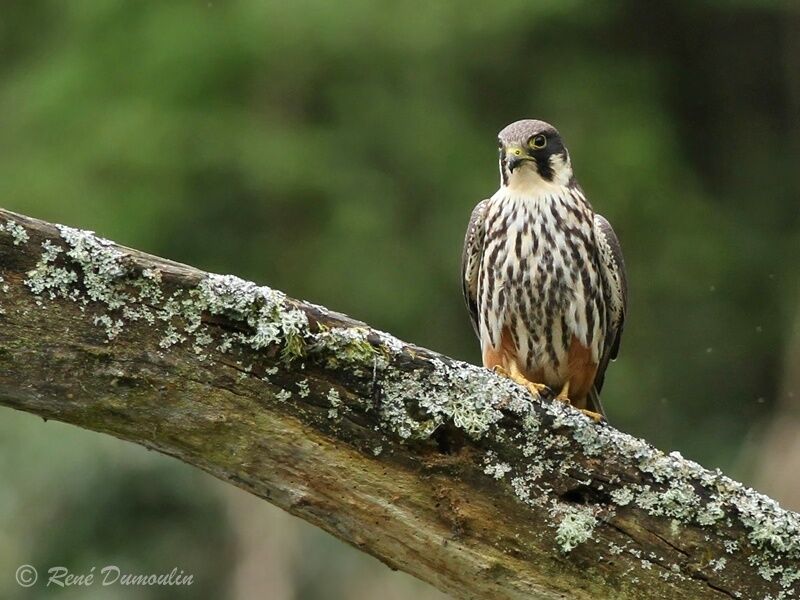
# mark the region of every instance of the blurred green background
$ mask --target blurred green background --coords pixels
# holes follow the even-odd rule
[[[545,119],[558,126],[572,153],[578,177],[596,208],[613,222],[625,250],[631,287],[630,310],[620,359],[609,371],[603,399],[613,425],[741,479],[800,510],[800,41],[800,11],[796,2],[743,0],[711,2],[381,2],[279,1],[4,0],[0,12],[0,203],[7,209],[92,230],[121,243],[213,271],[233,273],[355,316],[402,338],[472,362],[480,360],[458,287],[462,236],[473,205],[497,189],[496,132],[523,116]],[[0,430],[0,598],[268,598],[272,600],[443,598],[438,593],[266,504],[183,464],[119,441],[2,408]],[[112,563],[129,572],[168,572],[174,566],[196,575],[192,588],[21,589],[13,580],[21,563],[67,566],[77,573]]]

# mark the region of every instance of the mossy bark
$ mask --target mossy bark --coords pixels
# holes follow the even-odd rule
[[[339,314],[230,277],[211,276],[196,269],[111,244],[94,236],[0,210],[0,404],[128,440],[180,459],[270,501],[382,560],[461,598],[627,599],[790,598],[799,594],[800,518],[749,489],[673,454],[668,456],[607,426],[594,424],[570,408],[528,397],[522,389],[490,373],[407,344]]]

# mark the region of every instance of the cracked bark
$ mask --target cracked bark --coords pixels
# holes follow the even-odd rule
[[[240,342],[258,327],[235,311],[204,309],[199,324],[182,314],[165,313],[163,298],[196,290],[209,276],[197,269],[110,244],[120,266],[101,282],[116,293],[145,285],[137,277],[158,272],[159,296],[139,302],[161,312],[154,322],[134,317],[99,293],[90,262],[68,254],[71,243],[55,225],[0,210],[0,401],[2,405],[109,434],[173,456],[278,505],[383,561],[460,598],[627,599],[788,598],[797,593],[797,515],[777,508],[765,498],[677,457],[667,456],[606,426],[594,425],[570,409],[531,399],[510,383],[427,350],[403,344],[352,319],[300,301],[285,299],[283,306],[308,320],[300,335],[303,351],[292,357],[290,334],[259,347]],[[472,400],[492,391],[500,417],[476,432],[462,425],[468,413],[440,413],[424,398],[430,389],[441,406],[454,406],[465,396]],[[43,241],[62,250],[50,264],[53,287],[32,289],[31,272],[42,264]],[[361,339],[344,358],[341,347],[317,341],[332,331]],[[170,328],[183,332],[183,339],[169,337]],[[56,276],[69,280],[56,286]]]

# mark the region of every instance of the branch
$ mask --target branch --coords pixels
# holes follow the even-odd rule
[[[166,453],[262,497],[384,561],[461,598],[704,599],[796,597],[800,583],[800,517],[725,476],[588,419],[562,404],[532,399],[524,390],[492,373],[407,344],[342,315],[230,276],[219,276],[122,247],[82,231],[0,211],[0,404],[109,434]]]

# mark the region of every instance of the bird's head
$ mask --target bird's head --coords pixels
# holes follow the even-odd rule
[[[559,133],[551,124],[537,120],[527,119],[514,122],[503,129],[498,135],[501,181],[503,186],[525,190],[552,184],[559,185],[568,185],[572,179],[573,173],[569,155]]]

